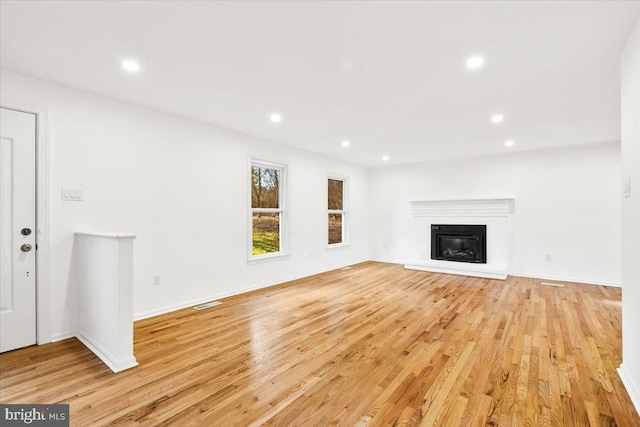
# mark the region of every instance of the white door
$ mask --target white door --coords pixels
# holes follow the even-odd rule
[[[36,219],[36,171],[35,167],[36,139],[36,115],[2,108],[0,112],[0,293],[0,353],[36,343]]]

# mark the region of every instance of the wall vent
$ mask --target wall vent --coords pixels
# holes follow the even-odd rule
[[[215,306],[223,304],[221,303],[223,302],[215,301],[213,302],[207,303],[192,307],[196,310],[202,310]]]

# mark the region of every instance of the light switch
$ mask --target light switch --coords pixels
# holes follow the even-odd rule
[[[623,183],[623,193],[625,198],[629,198],[631,189],[630,186],[630,178],[627,178]]]
[[[62,200],[65,201],[83,201],[83,190],[81,189],[67,188],[62,188]]]

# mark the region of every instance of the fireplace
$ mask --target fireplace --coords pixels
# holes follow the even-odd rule
[[[431,259],[461,262],[487,264],[486,249],[486,225],[455,225],[431,224]]]

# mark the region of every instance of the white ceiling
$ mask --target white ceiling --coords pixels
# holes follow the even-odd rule
[[[3,69],[196,120],[367,166],[381,166],[383,153],[391,156],[390,164],[620,140],[620,101],[619,57],[629,33],[640,15],[640,1],[496,2],[207,2],[169,1],[113,2],[1,2],[0,64]],[[119,67],[122,59],[136,58],[143,68],[138,75],[129,75]],[[485,67],[472,73],[464,67],[467,58],[473,54],[485,55]],[[491,114],[502,112],[506,120],[498,126],[489,122]],[[282,114],[282,124],[270,123],[269,116],[274,110]],[[343,139],[352,141],[348,150],[340,147]],[[510,138],[516,145],[508,150],[503,143]]]

